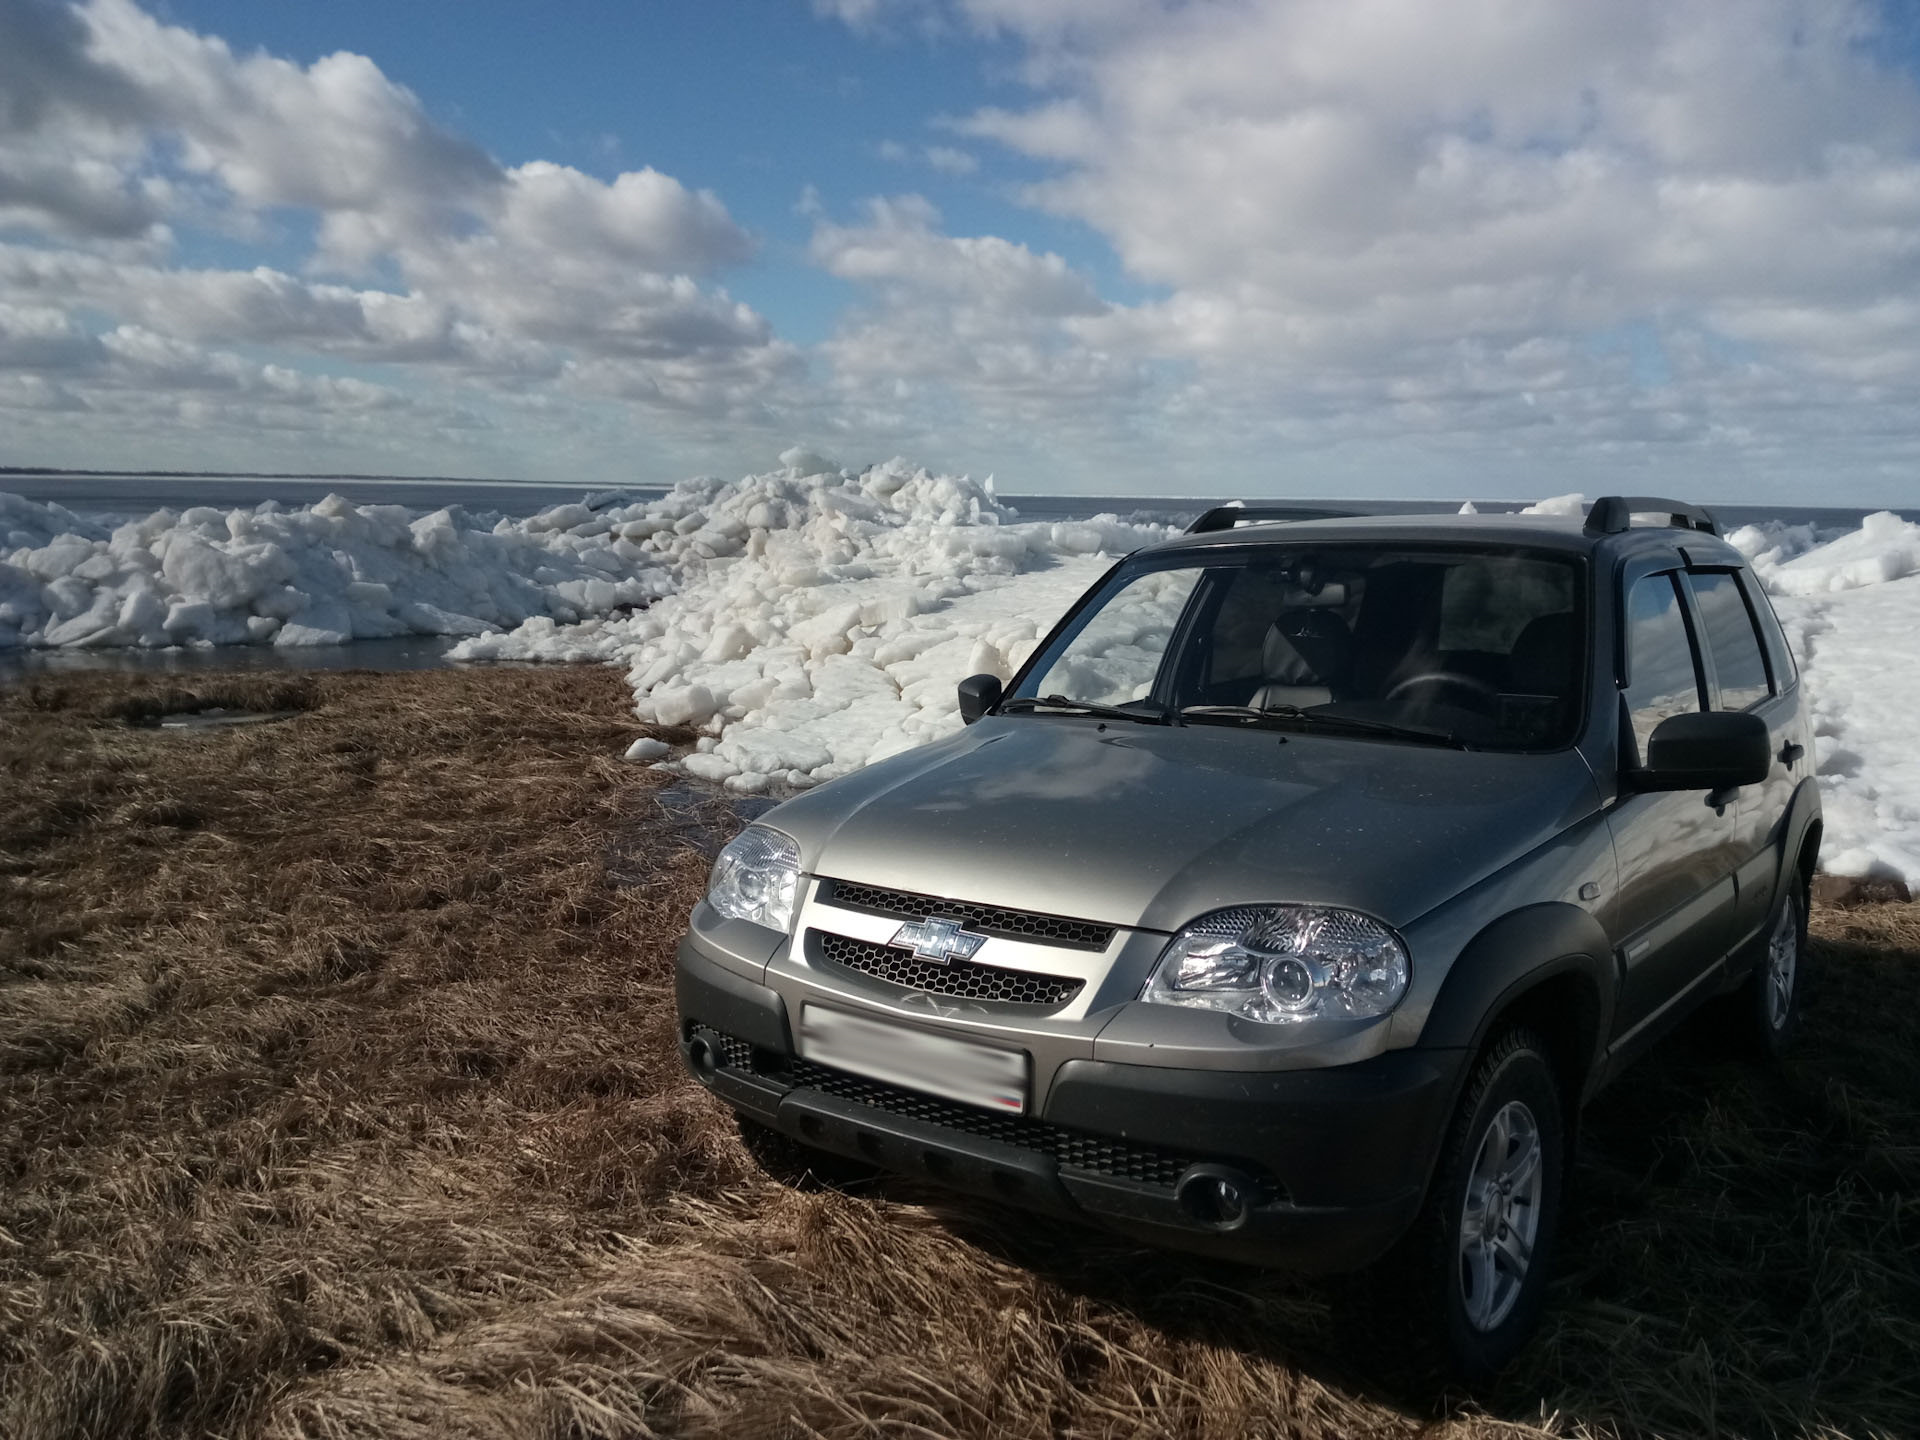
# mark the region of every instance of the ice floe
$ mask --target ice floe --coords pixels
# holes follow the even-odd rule
[[[511,632],[464,641],[452,652],[457,659],[603,658],[627,666],[641,719],[705,730],[702,747],[672,763],[685,772],[744,793],[816,784],[959,728],[955,683],[968,674],[990,672],[1008,679],[1057,617],[1118,556],[1171,532],[1105,515],[1084,520],[1023,522],[982,480],[932,474],[899,459],[854,473],[810,453],[788,452],[780,469],[725,485],[685,484],[661,500],[608,511],[604,523],[656,528],[678,583],[673,593],[643,612],[561,627],[535,620]]]
[[[0,494],[0,646],[160,646],[259,643],[299,646],[416,634],[474,636],[539,618],[560,625],[649,603],[672,587],[656,552],[608,525],[587,505],[564,506],[524,520],[483,523],[456,506],[420,515],[399,506],[355,505],[334,495],[310,507],[166,510],[112,527],[58,507]]]

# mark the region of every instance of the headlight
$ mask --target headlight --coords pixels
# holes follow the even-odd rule
[[[747,920],[785,933],[791,926],[798,894],[799,854],[796,845],[784,835],[765,827],[751,826],[722,849],[711,872],[707,900],[712,907],[726,917]]]
[[[1278,905],[1232,908],[1208,914],[1173,936],[1142,993],[1142,1000],[1220,1010],[1265,1023],[1292,1023],[1323,1018],[1362,1018],[1386,1014],[1403,998],[1409,980],[1409,961],[1404,945],[1390,929],[1369,917],[1350,911],[1309,906]]]

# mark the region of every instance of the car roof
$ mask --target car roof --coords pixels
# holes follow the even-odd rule
[[[1586,555],[1603,550],[1618,557],[1649,551],[1684,548],[1690,559],[1715,564],[1741,564],[1745,558],[1725,541],[1701,531],[1665,526],[1642,526],[1600,535],[1587,529],[1581,516],[1519,513],[1471,514],[1439,512],[1374,515],[1260,523],[1178,536],[1136,553],[1156,555],[1299,543],[1437,543],[1494,548],[1517,546]]]

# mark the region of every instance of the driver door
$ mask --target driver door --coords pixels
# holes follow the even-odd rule
[[[1730,940],[1735,910],[1736,813],[1732,795],[1699,791],[1643,793],[1623,787],[1608,814],[1619,868],[1618,891],[1598,914],[1613,944],[1620,985],[1613,1040],[1617,1048],[1651,1040],[1665,1020],[1682,1012],[1681,999],[1712,978]],[[1680,578],[1676,567],[1640,576],[1629,585],[1626,598],[1624,671],[1620,692],[1623,767],[1638,767],[1653,727],[1670,715],[1710,708],[1690,598]]]

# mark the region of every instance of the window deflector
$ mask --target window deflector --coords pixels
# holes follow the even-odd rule
[[[1767,688],[1766,694],[1740,708],[1744,710],[1756,710],[1783,693],[1785,688],[1777,671],[1776,660],[1768,634],[1755,611],[1754,597],[1750,593],[1740,570],[1726,565],[1689,566],[1686,572],[1689,599],[1697,610],[1703,606],[1694,582],[1697,577],[1727,577],[1746,617],[1751,639],[1759,655]],[[1702,659],[1713,668],[1713,681],[1711,689],[1712,709],[1723,709],[1723,694],[1719,671],[1719,653],[1707,632],[1703,613],[1700,634],[1706,637],[1701,643]]]

